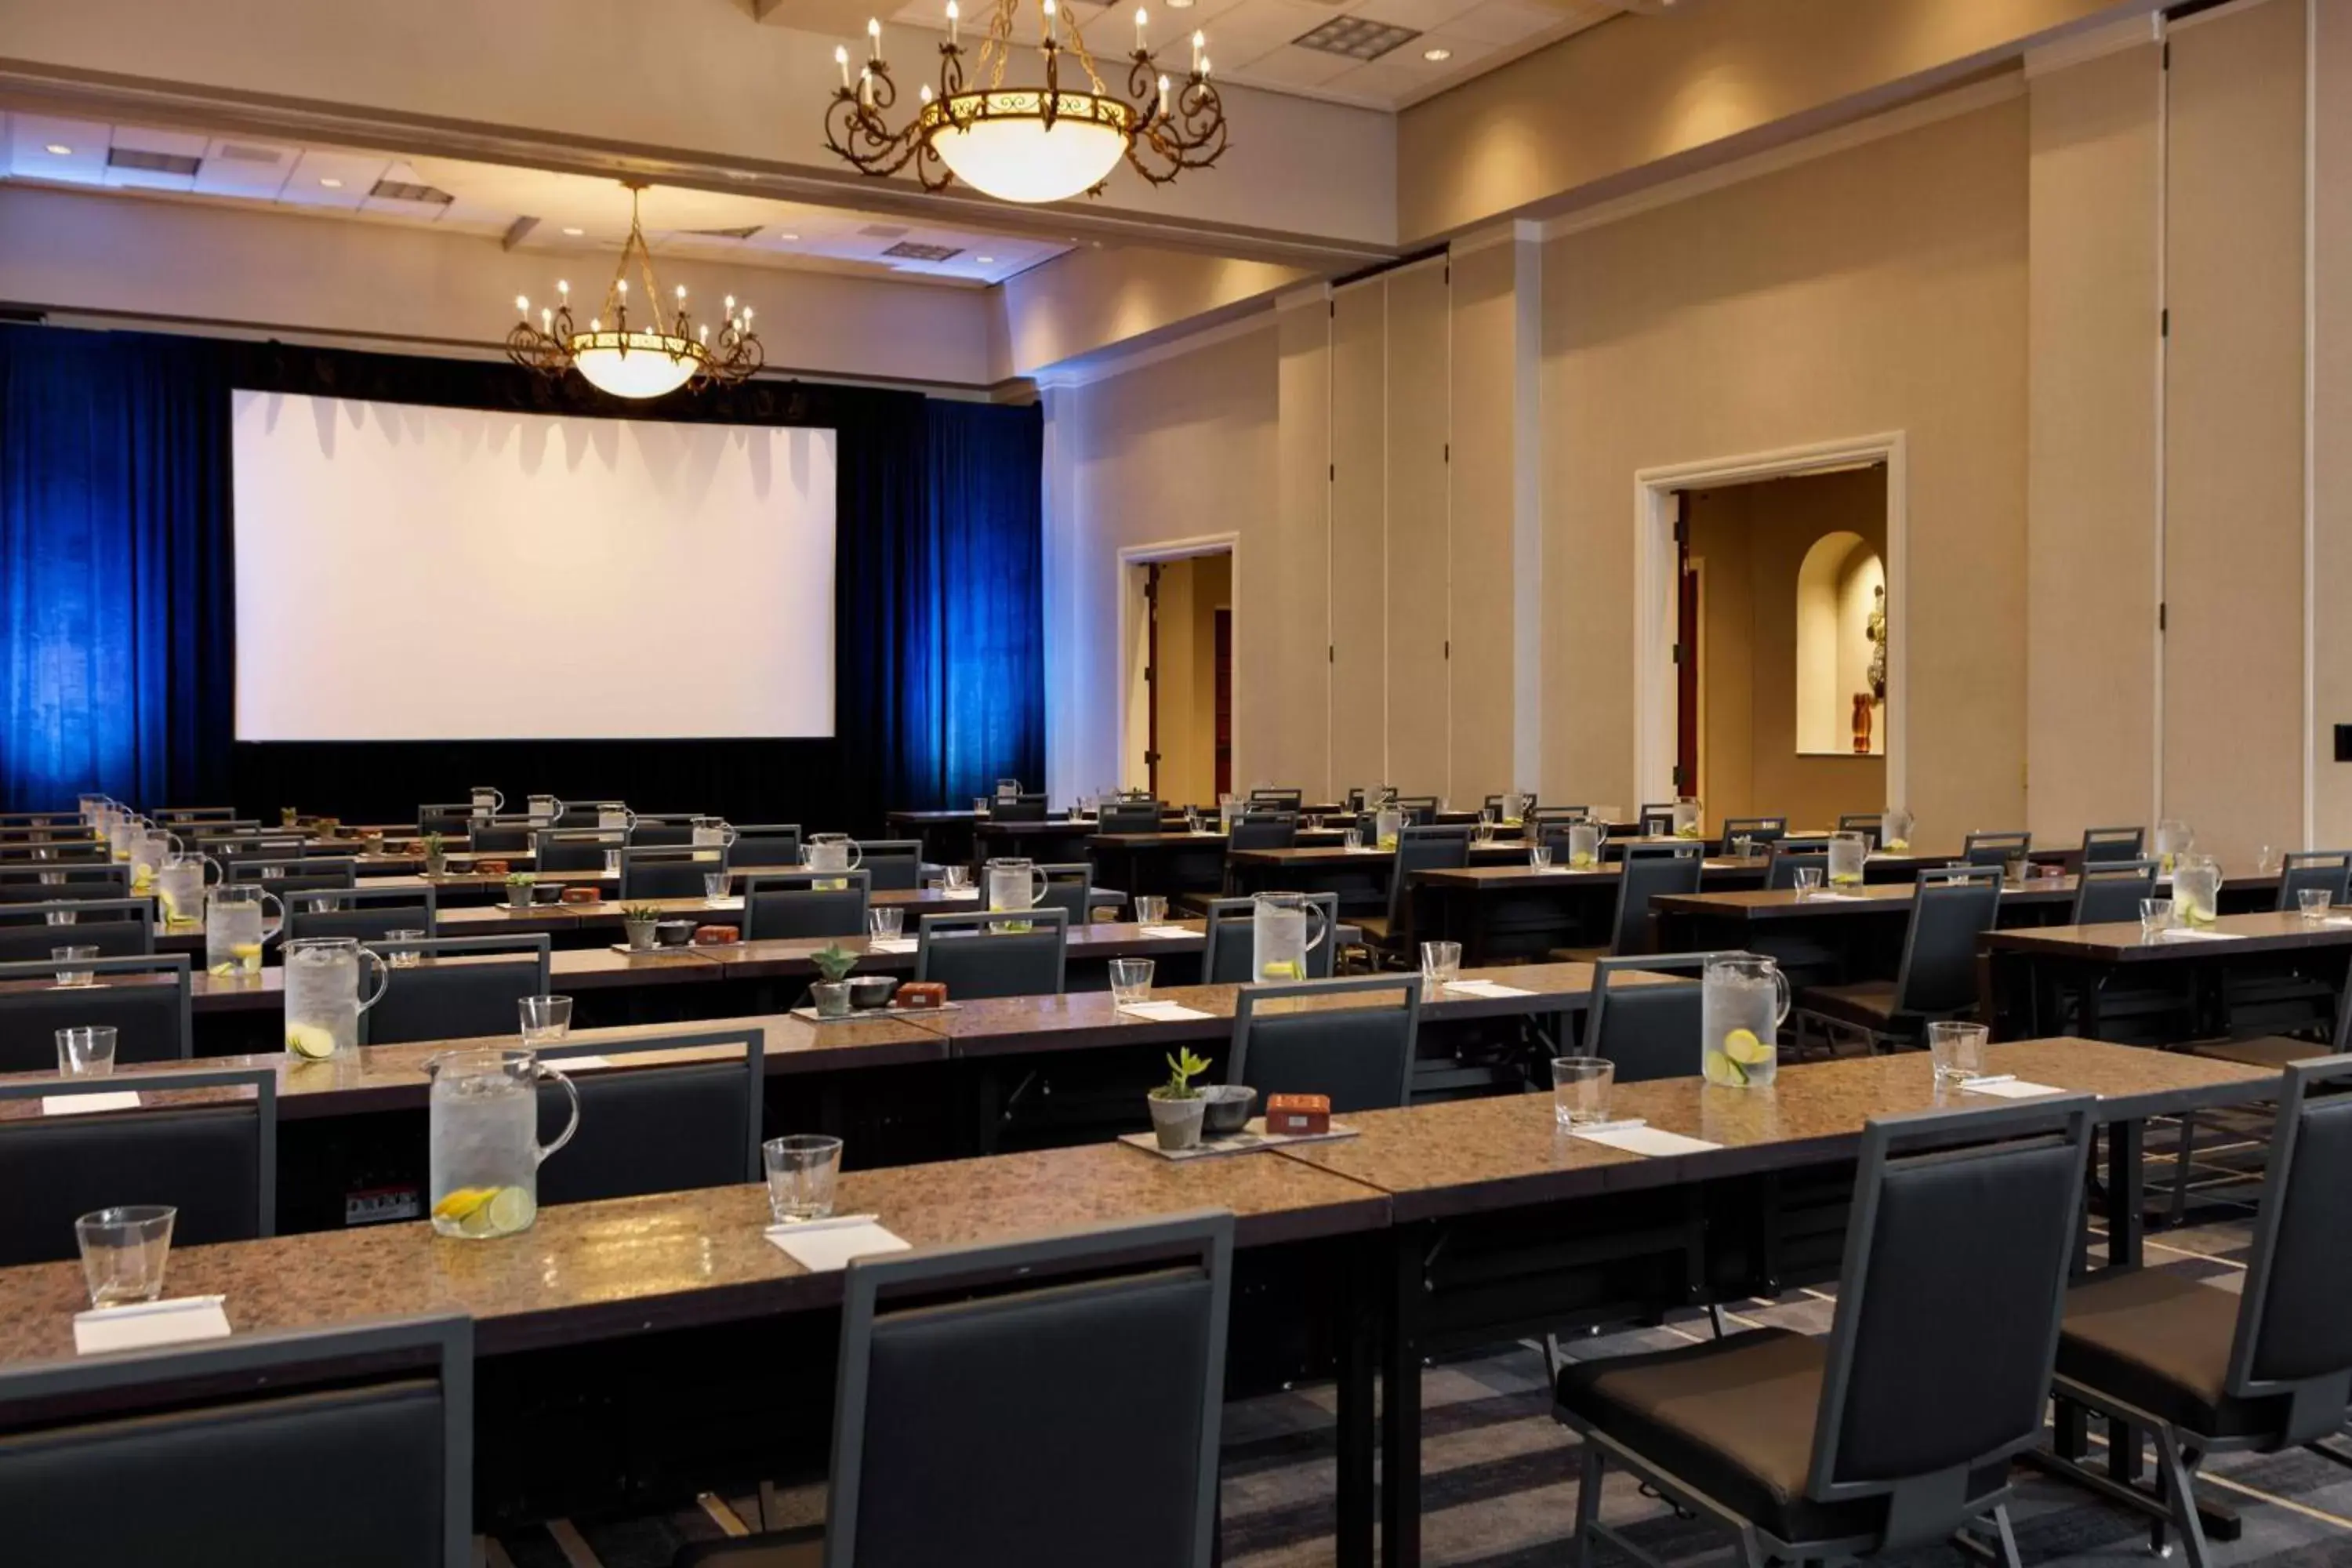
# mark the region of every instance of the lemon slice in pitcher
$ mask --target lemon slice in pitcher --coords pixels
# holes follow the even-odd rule
[[[487,1222],[487,1235],[500,1236],[517,1234],[530,1227],[535,1217],[535,1204],[530,1194],[521,1187],[512,1185],[498,1189],[481,1212]]]
[[[1725,1036],[1722,1053],[1731,1061],[1743,1067],[1759,1065],[1772,1058],[1776,1047],[1764,1042],[1752,1031],[1744,1027],[1735,1027]]]
[[[448,1192],[435,1205],[432,1212],[434,1217],[456,1223],[462,1222],[489,1203],[500,1189],[486,1187],[459,1187]]]
[[[1707,1082],[1728,1087],[1746,1087],[1748,1078],[1744,1069],[1727,1056],[1717,1051],[1707,1051],[1703,1058],[1703,1076]]]
[[[336,1046],[335,1037],[330,1029],[317,1025],[289,1025],[286,1033],[286,1046],[289,1053],[309,1059],[323,1059],[333,1055]]]
[[[1297,981],[1304,978],[1300,963],[1295,960],[1276,960],[1267,962],[1261,969],[1261,979],[1267,981]]]

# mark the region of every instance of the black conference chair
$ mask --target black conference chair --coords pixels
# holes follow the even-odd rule
[[[242,1091],[236,1099],[214,1100],[153,1100],[138,1110],[0,1120],[0,1189],[11,1196],[0,1208],[0,1267],[76,1258],[75,1218],[102,1208],[128,1204],[163,1204],[176,1206],[173,1246],[267,1237],[275,1228],[277,1094],[274,1068],[160,1073],[119,1072],[107,1078],[55,1078],[0,1084],[0,1102],[123,1092],[149,1094],[226,1089]]]
[[[1384,911],[1355,920],[1376,964],[1386,961],[1418,967],[1412,880],[1421,871],[1466,868],[1473,829],[1466,826],[1407,826],[1402,829],[1391,860]]]
[[[2069,1290],[2054,1373],[2057,1393],[2155,1435],[2160,1494],[2131,1504],[2152,1518],[2150,1547],[2161,1552],[2167,1525],[2179,1532],[2191,1568],[2210,1560],[2192,1485],[2201,1458],[2217,1451],[2277,1452],[2322,1440],[2342,1428],[2352,1396],[2352,1319],[2342,1309],[2352,1286],[2352,1251],[2343,1245],[2345,1194],[2352,1184],[2352,1098],[2340,1091],[2352,1078],[2352,1055],[2287,1063],[2249,1258],[2240,1289],[2231,1292],[2167,1269],[2111,1270]],[[2100,1489],[2116,1501],[2118,1489]]]
[[[1616,1064],[1615,1078],[1619,1083],[1695,1076],[1702,1056],[1700,977],[1708,961],[1744,955],[1725,951],[1597,960],[1581,1038],[1583,1054],[1603,1058]],[[1664,984],[1612,984],[1613,978],[1629,971],[1679,976]]]
[[[738,826],[730,864],[751,867],[792,867],[802,862],[802,835],[800,824],[767,824]]]
[[[1776,842],[1770,846],[1767,858],[1764,887],[1768,890],[1791,890],[1797,886],[1797,872],[1810,868],[1820,873],[1819,881],[1826,883],[1828,852],[1790,847],[1786,842]]]
[[[212,823],[229,823],[254,819],[239,819],[236,806],[222,805],[218,806],[194,806],[161,808],[151,814],[158,825],[170,828]]]
[[[333,889],[290,892],[285,899],[289,939],[346,937],[364,942],[382,942],[393,931],[415,931],[429,938],[436,934],[438,889],[428,886],[422,888]]]
[[[1482,805],[1482,814],[1498,822],[1502,820],[1501,810],[1503,804],[1502,795],[1498,793],[1485,795]],[[1538,808],[1537,794],[1529,792],[1522,795],[1520,805],[1520,820],[1524,822],[1534,817]]]
[[[2274,909],[2284,912],[2298,909],[2300,893],[2308,889],[2329,893],[2331,906],[2341,906],[2352,900],[2352,850],[2311,850],[2287,852],[2284,857]]]
[[[1126,799],[1101,803],[1097,812],[1097,831],[1106,834],[1155,834],[1162,831],[1164,818],[1162,803],[1155,799]]]
[[[1252,973],[1254,945],[1254,899],[1244,897],[1208,900],[1202,963],[1203,984],[1251,984],[1257,978]],[[1307,955],[1307,980],[1331,978],[1339,928],[1339,895],[1328,891],[1302,895],[1307,902],[1322,911],[1327,934]]]
[[[969,1568],[1208,1568],[1213,1550],[1234,1215],[1213,1211],[1056,1234],[1008,1245],[949,1247],[853,1259],[846,1270],[826,1522],[822,1526],[686,1546],[675,1568],[864,1568],[952,1563]]]
[[[760,1182],[763,1179],[760,1146],[765,1033],[759,1027],[697,1029],[688,1024],[677,1033],[619,1041],[571,1041],[538,1049],[539,1058],[562,1070],[567,1058],[626,1054],[632,1060],[572,1077],[582,1105],[579,1131],[572,1140],[539,1168],[539,1200],[543,1204],[569,1203]],[[542,1085],[540,1093],[540,1138],[547,1142],[559,1134],[569,1117],[568,1097],[554,1085]],[[654,1063],[635,1059],[639,1055],[714,1047],[741,1047],[740,1054],[729,1058]]]
[[[525,853],[531,848],[534,836],[539,829],[537,820],[522,815],[497,817],[469,819],[466,826],[468,848],[476,853],[499,855]]]
[[[1976,963],[1978,938],[1996,925],[2001,886],[1998,866],[1924,869],[1918,875],[1896,979],[1805,987],[1796,994],[1794,1013],[1801,1035],[1809,1025],[1832,1041],[1841,1034],[1861,1037],[1874,1051],[1890,1044],[1918,1044],[1927,1022],[1961,1016],[1973,1011],[1978,998]]]
[[[748,878],[744,883],[743,936],[746,941],[779,939],[858,936],[867,934],[870,885],[867,872],[862,869],[847,873],[781,873]],[[817,888],[817,881],[843,885]]]
[[[619,899],[625,903],[664,899],[698,899],[709,896],[708,876],[727,876],[729,847],[719,846],[665,846],[647,847],[624,847],[620,851]]]
[[[258,883],[282,897],[296,891],[320,889],[348,889],[356,887],[356,862],[352,858],[234,859],[225,864],[224,870],[231,881]]]
[[[459,837],[467,833],[474,816],[470,802],[421,804],[417,810],[417,830],[420,835],[438,833],[446,837]]]
[[[1527,821],[1548,828],[1556,824],[1563,826],[1571,823],[1590,819],[1591,814],[1589,806],[1560,805],[1529,808],[1526,813]]]
[[[2138,826],[2085,828],[2079,855],[2083,863],[2138,860],[2145,855],[2145,828]]]
[[[1089,921],[1092,889],[1092,865],[1087,862],[1040,864],[1038,868],[1046,875],[1046,886],[1037,899],[1036,907],[1055,909],[1064,911],[1071,926],[1083,926]]]
[[[0,1518],[6,1518],[12,1562],[113,1568],[167,1563],[332,1563],[338,1568],[467,1568],[472,1560],[472,1321],[460,1312],[326,1331],[248,1334],[164,1349],[51,1363],[0,1373],[0,1426],[10,1430],[0,1471]]]
[[[187,1059],[192,1053],[192,979],[188,954],[164,954],[77,960],[76,968],[94,972],[95,984],[81,987],[58,987],[54,983],[58,964],[45,958],[38,963],[0,963],[0,1071],[48,1072],[56,1069],[55,1030],[87,1026],[116,1027],[118,1066]]]
[[[1878,847],[1884,834],[1884,814],[1876,812],[1864,813],[1841,813],[1837,819],[1837,832],[1859,832],[1867,836],[1874,849]]]
[[[1270,810],[1250,812],[1236,819],[1228,837],[1228,850],[1242,850],[1290,848],[1296,846],[1297,816],[1288,811]]]
[[[920,886],[922,844],[919,839],[878,839],[859,841],[858,865],[868,872],[874,890],[913,891]]]
[[[631,846],[655,847],[688,846],[693,843],[693,818],[689,814],[638,814],[628,831],[628,841]]]
[[[2158,867],[2154,859],[2104,857],[2094,859],[2086,857],[2078,874],[2076,891],[2068,923],[2077,925],[2137,921],[2140,917],[2140,901],[2152,897]]]
[[[2333,1016],[2343,972],[2341,964],[2289,953],[2261,966],[2232,967],[2222,975],[2221,1000],[2230,1035],[2315,1033],[2325,1028]],[[2352,850],[2291,851],[2284,856],[2273,908],[2282,912],[2298,910],[2302,892],[2309,890],[2327,893],[2331,910],[2340,910],[2352,897]]]
[[[592,826],[584,828],[543,828],[537,831],[532,841],[536,869],[541,872],[578,871],[604,871],[608,858],[626,847],[626,829],[604,829]],[[698,882],[694,893],[698,896],[703,890]]]
[[[1398,796],[1391,803],[1402,812],[1405,825],[1411,826],[1427,826],[1434,825],[1440,806],[1439,798],[1433,795]]]
[[[1745,837],[1759,845],[1770,845],[1785,837],[1788,832],[1786,816],[1753,816],[1724,819],[1720,825],[1719,837],[1727,847],[1735,837]]]
[[[615,800],[564,802],[564,809],[557,815],[552,826],[562,828],[597,827],[602,826],[606,813],[625,814],[625,817],[634,817],[625,802]],[[625,832],[625,826],[619,830]]]
[[[1655,897],[1690,894],[1698,891],[1704,868],[1704,844],[1695,841],[1663,845],[1629,845],[1623,848],[1610,947],[1603,952],[1582,949],[1560,950],[1554,957],[1588,962],[1601,956],[1628,956],[1656,952],[1657,944],[1650,901]]]
[[[1643,804],[1640,806],[1638,817],[1640,835],[1643,837],[1663,837],[1672,835],[1674,828],[1674,802]]]
[[[129,867],[110,864],[55,866],[0,866],[0,906],[90,900],[123,899],[129,897]],[[5,918],[6,910],[0,908],[0,918]]]
[[[1237,993],[1225,1081],[1253,1087],[1265,1097],[1286,1093],[1326,1094],[1335,1113],[1394,1108],[1409,1102],[1414,1068],[1423,976],[1412,974],[1363,976],[1243,988]],[[1288,1005],[1302,999],[1360,996],[1361,1005],[1297,1010]]]
[[[1062,910],[1040,908],[1016,914],[968,913],[925,915],[919,924],[915,980],[945,983],[950,1001],[1064,993],[1068,917]],[[1028,929],[1008,930],[1008,924]]]
[[[1006,823],[1044,822],[1047,815],[1047,799],[1043,792],[1006,797],[999,796],[992,799],[989,815],[992,821]]]
[[[148,956],[153,952],[154,904],[147,899],[73,900],[13,905],[0,910],[0,963],[32,963],[50,959],[54,949],[65,946],[92,946],[104,957]]]
[[[1831,1332],[1821,1338],[1771,1326],[1658,1352],[1572,1363],[1558,1377],[1554,1415],[1582,1438],[1577,1561],[1591,1563],[1595,1537],[1636,1551],[1600,1521],[1605,1468],[1627,1468],[1676,1506],[1730,1532],[1745,1563],[1835,1561],[1940,1543],[1967,1523],[1990,1520],[1998,1559],[2019,1568],[2007,1510],[2011,1458],[2040,1443],[2065,1286],[2081,1223],[2082,1183],[2090,1146],[2092,1098],[2073,1096],[2008,1108],[1936,1111],[1867,1121]]]
[[[112,864],[107,846],[94,841],[72,840],[0,844],[0,868],[21,870],[66,866],[97,866]]]
[[[422,956],[415,966],[388,970],[382,997],[359,1017],[358,1035],[362,1046],[519,1035],[519,999],[550,993],[551,938],[545,935],[507,935],[482,937],[436,938],[404,942],[399,945]],[[381,952],[382,943],[368,943],[370,950]]]
[[[1970,866],[2001,868],[2011,858],[2030,856],[2032,834],[2020,831],[1979,831],[1968,833],[1964,837],[1962,858]]]
[[[1304,799],[1303,789],[1274,786],[1259,786],[1252,789],[1248,797],[1251,807],[1265,806],[1275,810],[1297,814],[1301,810]]]

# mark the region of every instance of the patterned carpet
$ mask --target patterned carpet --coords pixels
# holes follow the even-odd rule
[[[1429,1368],[1423,1378],[1424,1561],[1454,1568],[1532,1568],[1572,1562],[1570,1538],[1577,1495],[1574,1438],[1552,1420],[1542,1355],[1534,1345],[1508,1345]],[[1224,1562],[1233,1568],[1308,1568],[1331,1563],[1332,1390],[1309,1386],[1228,1406],[1223,1447]],[[2206,1467],[2210,1492],[2242,1513],[2243,1538],[2213,1546],[2216,1564],[2295,1568],[2306,1564],[2352,1564],[2352,1469],[2300,1450],[2274,1456],[2221,1456]],[[2252,1113],[2200,1128],[2189,1224],[2150,1237],[2147,1262],[2236,1289],[2250,1241],[2247,1173],[2258,1170],[2267,1119]],[[758,1500],[744,1496],[666,1516],[562,1525],[498,1543],[513,1568],[661,1568],[682,1540],[712,1538],[758,1516]],[[2012,1517],[2027,1564],[2089,1564],[2149,1561],[2144,1521],[2021,1467]],[[1726,1538],[1642,1495],[1630,1477],[1611,1473],[1601,1515],[1648,1552],[1675,1563],[1725,1561]],[[1808,1290],[1777,1301],[1747,1303],[1728,1314],[1727,1328],[1774,1325],[1825,1332],[1835,1306],[1831,1294]],[[1704,1315],[1696,1313],[1664,1327],[1573,1341],[1562,1348],[1578,1359],[1655,1347],[1709,1333]],[[775,1494],[772,1523],[801,1522],[822,1515],[822,1491],[813,1488]],[[2150,1129],[2149,1189],[2159,1194],[2172,1180],[2173,1131]],[[1941,1547],[1893,1561],[1922,1564],[1962,1562],[1958,1552]],[[1604,1544],[1598,1561],[1630,1565],[1633,1559]]]

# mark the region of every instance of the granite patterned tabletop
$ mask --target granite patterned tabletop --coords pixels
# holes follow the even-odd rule
[[[1987,949],[1996,954],[2122,964],[2227,959],[2231,957],[2352,945],[2352,911],[2335,911],[2326,919],[2306,920],[2299,911],[2224,914],[2200,929],[2212,935],[2148,939],[2137,922],[1996,931],[1982,937]]]

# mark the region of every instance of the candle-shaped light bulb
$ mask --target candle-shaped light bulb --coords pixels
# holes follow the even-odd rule
[[[1193,68],[1197,73],[1201,68],[1205,43],[1205,34],[1196,29],[1191,39]]]
[[[568,304],[569,285],[567,280],[559,280],[558,286],[559,293]]]
[[[527,319],[529,311],[529,304],[527,297],[519,295],[516,300],[517,308],[520,314]]]
[[[872,106],[872,70],[868,68],[861,71],[859,82],[859,97],[861,104],[868,108]]]
[[[1171,109],[1170,99],[1171,89],[1170,79],[1162,73],[1158,79],[1158,91],[1160,102],[1160,117],[1164,120],[1171,116]]]
[[[1146,33],[1148,16],[1145,8],[1139,6],[1135,13],[1136,33],[1136,46],[1139,52],[1144,52],[1147,48],[1147,39]]]
[[[1204,81],[1209,77],[1211,69],[1211,63],[1209,58],[1204,53],[1200,59],[1197,75]]]
[[[835,58],[840,71],[842,87],[845,89],[850,86],[848,61],[848,52],[845,46],[837,46],[835,51]]]
[[[628,290],[629,286],[626,279],[615,279],[615,284],[618,294],[625,300]]]
[[[1058,14],[1055,0],[1043,0],[1043,12],[1045,20],[1044,43],[1051,47],[1055,41]]]
[[[602,331],[601,318],[592,316],[591,326],[592,333]]]
[[[869,18],[866,29],[869,42],[869,59],[878,63],[881,29],[878,18]]]
[[[948,22],[949,41],[951,46],[957,43],[959,31],[960,9],[956,0],[949,0],[945,9]]]
[[[709,329],[708,322],[701,324],[699,331],[699,341],[707,345],[709,340]]]
[[[541,308],[542,331],[551,333],[552,315],[552,310],[546,308]]]
[[[933,96],[931,89],[927,83],[919,88],[919,99],[922,104],[928,106],[932,100]]]
[[[753,312],[751,308],[746,305],[741,313],[741,320],[744,326],[747,331],[752,319]]]
[[[724,305],[725,310],[730,317],[734,312],[736,305],[736,297],[730,294],[725,297]]]
[[[687,296],[688,291],[686,286],[680,285],[676,288],[675,294],[676,300],[682,305]]]

